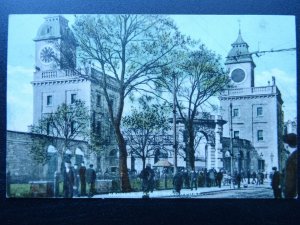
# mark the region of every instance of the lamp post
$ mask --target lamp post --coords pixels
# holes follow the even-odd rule
[[[174,156],[174,174],[176,174],[177,170],[177,143],[176,126],[176,86],[175,88],[176,82],[176,77],[174,72],[173,75],[173,140]]]
[[[229,111],[230,115],[229,117],[230,121],[230,148],[231,164],[231,178],[233,178],[233,145],[232,130],[233,132],[232,127],[232,104],[230,101],[230,111],[229,109],[230,113]],[[233,181],[233,179],[231,179],[231,188],[234,188]]]
[[[261,152],[260,154],[260,170],[263,171],[263,160],[262,157],[263,159],[263,155]]]

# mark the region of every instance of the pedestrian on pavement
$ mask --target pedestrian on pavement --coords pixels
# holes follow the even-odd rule
[[[250,184],[251,173],[249,169],[248,168],[247,174],[248,184]]]
[[[252,184],[257,184],[257,175],[255,171],[253,171],[252,176]]]
[[[151,168],[151,166],[152,165],[148,164],[146,166],[141,172],[139,176],[142,180],[142,184],[143,198],[149,198],[149,193],[152,189],[153,176],[154,172]]]
[[[291,133],[284,136],[283,141],[287,144],[288,144],[292,151],[291,155],[288,158],[286,162],[285,176],[284,183],[284,197],[287,198],[297,198],[298,194],[297,190],[297,163],[298,159],[297,140],[297,135],[293,133]]]
[[[220,169],[216,176],[217,185],[218,185],[220,189],[221,187],[221,185],[223,177],[223,173],[221,169]]]
[[[79,170],[80,184],[80,194],[81,196],[85,196],[86,194],[86,168],[84,164],[84,161],[83,163],[82,161],[81,166]]]
[[[79,196],[79,180],[80,182],[79,171],[78,166],[76,163],[74,166],[74,181],[73,192],[74,196],[80,197]]]
[[[238,188],[239,189],[240,189],[240,185],[241,183],[242,177],[240,172],[237,172],[236,175],[236,181]]]
[[[185,188],[190,188],[190,175],[188,170],[186,169],[184,169],[183,173],[182,173],[184,181]]]
[[[190,187],[191,185],[191,190],[193,190],[194,186],[197,191],[197,185],[198,175],[194,169],[191,174],[191,183]]]
[[[213,169],[212,168],[209,172],[209,184],[210,182],[209,186],[211,187],[215,186],[215,174]]]
[[[276,199],[280,199],[282,197],[281,194],[281,189],[280,174],[277,170],[277,167],[273,167],[272,169],[274,172],[272,178],[271,184],[274,194],[274,198]]]
[[[183,184],[183,175],[181,171],[179,169],[178,171],[175,175],[173,179],[173,185],[175,192],[179,194],[180,196],[180,192],[182,188]]]
[[[72,198],[73,196],[74,177],[74,173],[71,167],[71,162],[69,161],[65,161],[65,167],[63,177],[63,187],[64,197],[67,198]]]
[[[95,193],[95,188],[96,174],[95,170],[93,168],[93,164],[90,164],[89,168],[86,171],[86,180],[89,185],[90,189],[89,192],[88,197],[92,197]]]

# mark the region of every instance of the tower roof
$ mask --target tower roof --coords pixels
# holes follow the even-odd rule
[[[34,41],[37,41],[49,39],[56,39],[65,37],[71,35],[73,40],[74,38],[74,37],[71,31],[68,26],[68,20],[63,17],[64,16],[58,15],[50,15],[44,18],[45,20],[43,24],[39,27],[36,37],[35,37]]]
[[[250,62],[254,64],[252,57],[248,50],[249,46],[243,39],[241,33],[240,29],[239,32],[239,33],[237,38],[235,42],[231,44],[232,48],[228,54],[227,57],[225,64],[233,64],[246,62]]]

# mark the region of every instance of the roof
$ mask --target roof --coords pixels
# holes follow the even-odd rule
[[[73,34],[71,30],[69,29],[68,24],[68,20],[63,17],[64,16],[58,15],[51,15],[44,18],[45,20],[43,24],[39,27],[37,34],[34,40],[35,41],[37,41],[49,39],[53,39],[64,38],[64,37],[71,38],[73,42],[75,39]]]
[[[240,29],[239,32],[239,33],[237,38],[235,42],[231,44],[232,48],[227,55],[227,58],[225,64],[241,63],[246,62],[250,62],[254,64],[252,57],[248,50],[249,46],[243,39],[241,33]]]
[[[173,164],[166,160],[161,160],[159,161],[152,166],[154,167],[172,167],[173,165]]]

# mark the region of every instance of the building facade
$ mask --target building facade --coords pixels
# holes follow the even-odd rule
[[[35,67],[34,78],[32,82],[33,88],[33,123],[37,124],[39,120],[48,114],[56,111],[57,107],[63,103],[70,104],[77,100],[83,100],[90,114],[90,118],[89,129],[91,134],[102,140],[101,144],[93,152],[99,152],[96,154],[91,154],[87,156],[88,152],[83,152],[83,160],[86,164],[93,163],[97,170],[104,170],[108,167],[117,165],[117,149],[114,137],[112,125],[108,117],[107,104],[101,86],[101,73],[87,63],[84,68],[77,68],[76,61],[76,50],[77,44],[74,36],[68,25],[68,21],[60,15],[46,16],[44,23],[39,28],[36,37],[34,38],[35,46]],[[109,94],[115,106],[118,100],[117,93],[118,89],[115,81],[112,77],[108,77]],[[71,162],[75,163],[75,157],[71,157]],[[91,138],[87,141],[92,145],[93,144]],[[84,139],[79,136],[79,140]],[[71,152],[74,156],[76,152]],[[96,79],[98,83],[94,82]]]
[[[219,97],[220,103],[220,115],[226,120],[231,122],[224,125],[224,137],[229,137],[249,140],[258,153],[262,161],[262,169],[267,172],[271,172],[274,165],[281,170],[283,166],[280,159],[283,148],[282,136],[283,132],[283,116],[282,105],[283,103],[280,92],[276,85],[275,77],[272,77],[272,83],[265,86],[256,87],[254,82],[255,76],[255,64],[249,51],[249,45],[243,40],[240,30],[237,39],[232,45],[232,48],[229,53],[225,64],[229,71],[229,75],[232,81],[232,87],[224,91]],[[230,124],[232,124],[232,132],[230,132]]]

